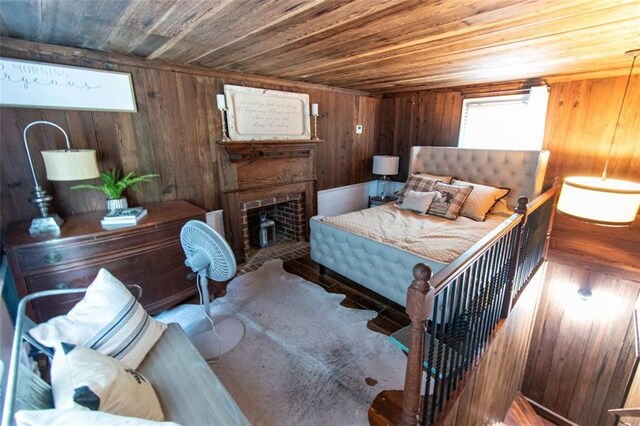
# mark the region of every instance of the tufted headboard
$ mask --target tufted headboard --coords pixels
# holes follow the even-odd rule
[[[498,187],[512,188],[506,200],[510,208],[515,208],[519,196],[526,196],[531,200],[538,196],[542,191],[542,187],[550,153],[546,150],[535,151],[472,149],[449,147],[415,146],[411,148],[409,175],[420,172],[441,175],[453,176],[458,179]]]

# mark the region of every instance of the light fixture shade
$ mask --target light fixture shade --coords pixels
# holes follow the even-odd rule
[[[614,179],[604,179],[600,177],[568,177],[564,181],[558,202],[557,209],[568,216],[585,221],[604,225],[621,226],[630,225],[636,218],[640,205],[640,184],[632,182]]]
[[[100,176],[97,163],[95,150],[84,149],[74,150],[49,150],[41,151],[45,164],[47,179],[51,181],[70,181],[90,179],[96,178]]]
[[[376,155],[373,159],[373,174],[380,175],[389,176],[398,174],[399,157],[395,156],[390,156]]]

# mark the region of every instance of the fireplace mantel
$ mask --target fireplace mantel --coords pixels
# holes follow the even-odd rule
[[[307,237],[309,220],[317,211],[317,197],[316,144],[323,141],[302,140],[298,141],[279,141],[218,142],[219,176],[222,187],[226,237],[235,253],[237,261],[241,263],[245,261],[242,234],[242,205],[251,201],[269,198],[276,198],[293,194],[304,194]]]
[[[259,158],[276,158],[299,157],[306,157],[311,155],[311,150],[315,150],[315,144],[323,141],[318,140],[316,141],[306,140],[295,140],[293,141],[262,141],[240,142],[218,141],[218,145],[222,147],[227,154],[229,162],[234,163],[242,161],[254,161]]]

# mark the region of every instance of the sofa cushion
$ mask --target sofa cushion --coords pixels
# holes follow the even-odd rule
[[[154,320],[137,301],[125,286],[105,269],[101,269],[87,290],[84,298],[71,309],[68,314],[56,317],[31,329],[28,334],[42,345],[52,348],[61,342],[85,346],[106,355],[116,358],[132,368],[137,368],[148,352],[166,329],[166,325]]]
[[[114,415],[108,413],[84,410],[70,409],[50,409],[46,410],[23,410],[19,411],[15,414],[15,418],[17,426],[59,426],[82,425],[119,426],[180,426],[176,423],[170,422],[157,422],[144,419]]]
[[[51,378],[53,398],[55,407],[59,409],[87,409],[93,411],[101,411],[124,416],[130,416],[159,421],[164,420],[164,416],[157,397],[151,384],[143,375],[112,358],[87,348],[64,343],[60,343],[56,349],[51,368]]]

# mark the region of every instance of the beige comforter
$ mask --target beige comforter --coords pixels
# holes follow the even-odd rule
[[[469,248],[505,220],[508,216],[504,214],[488,214],[485,222],[479,222],[460,216],[454,221],[439,217],[430,215],[423,216],[413,212],[399,209],[392,202],[381,206],[332,217],[326,217],[321,220],[327,223],[357,234],[407,251],[442,263],[449,263]]]

